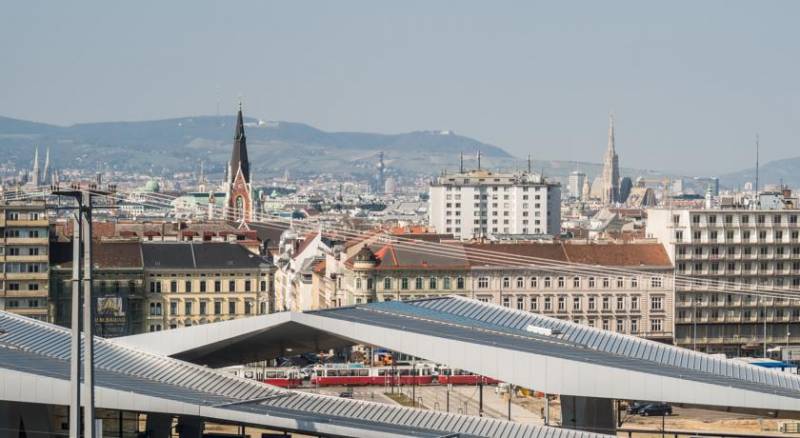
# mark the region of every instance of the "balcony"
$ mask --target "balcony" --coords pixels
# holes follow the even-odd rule
[[[14,219],[16,220],[7,219],[5,226],[8,227],[48,227],[49,223],[48,219],[46,218],[34,219]]]
[[[33,298],[48,299],[48,293],[47,289],[41,290],[42,289],[34,291],[24,290],[5,290],[5,297],[10,298]]]
[[[46,236],[44,237],[31,238],[27,237],[6,237],[6,245],[49,245],[49,238]]]
[[[43,272],[29,273],[6,273],[6,279],[10,281],[17,280],[48,280],[49,276],[48,272]]]
[[[47,253],[42,255],[5,255],[5,262],[41,262],[47,263],[49,259]]]

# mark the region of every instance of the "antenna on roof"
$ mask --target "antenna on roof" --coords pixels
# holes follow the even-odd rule
[[[460,151],[460,173],[463,173],[464,171],[463,150],[461,153]]]
[[[481,152],[479,149],[477,152],[477,160],[478,170],[481,170]]]
[[[531,173],[532,163],[531,156],[532,155],[528,154],[527,165],[527,170],[529,174]]]

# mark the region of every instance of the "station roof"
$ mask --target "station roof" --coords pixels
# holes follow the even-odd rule
[[[331,436],[380,437],[418,436],[423,437],[453,436],[468,437],[542,437],[586,438],[601,436],[591,433],[514,423],[500,420],[453,414],[286,390],[175,359],[139,350],[96,337],[95,346],[95,374],[98,408],[201,416],[205,419]],[[0,383],[0,399],[6,400],[67,405],[69,397],[69,375],[70,333],[68,329],[0,311]]]
[[[222,366],[255,360],[254,350],[265,356],[260,359],[282,355],[275,340],[283,339],[282,346],[295,352],[318,351],[335,345],[358,344],[373,345],[488,376],[523,387],[554,394],[632,400],[649,400],[710,406],[723,406],[770,411],[800,412],[800,377],[631,336],[598,329],[555,318],[457,296],[418,300],[381,302],[303,313],[279,313],[167,331],[157,335],[147,334],[113,339],[119,343],[212,366]]]

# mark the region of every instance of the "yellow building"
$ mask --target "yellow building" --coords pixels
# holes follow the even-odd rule
[[[49,279],[48,264],[49,225],[44,202],[34,201],[8,201],[0,204],[0,276],[0,309],[46,321],[49,317],[48,294],[48,285]]]

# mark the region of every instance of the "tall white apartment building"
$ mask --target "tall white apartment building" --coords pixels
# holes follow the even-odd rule
[[[578,171],[574,171],[569,174],[568,180],[568,193],[571,198],[579,199],[580,200],[582,196],[582,192],[585,180],[586,180],[586,174]]]
[[[501,235],[524,235],[541,234],[556,235],[560,233],[561,184],[549,182],[541,176],[529,172],[513,173],[495,173],[484,170],[474,170],[455,174],[444,174],[436,179],[430,186],[429,209],[429,223],[438,233],[453,234],[456,238],[468,239]]]
[[[665,247],[675,267],[676,274],[717,281],[723,290],[712,290],[705,283],[677,282],[675,301],[675,344],[710,352],[725,353],[732,356],[763,354],[765,340],[768,348],[800,343],[800,301],[783,298],[766,298],[757,296],[758,290],[770,290],[800,297],[800,210],[774,209],[652,209],[647,211],[646,236],[657,238]]]

